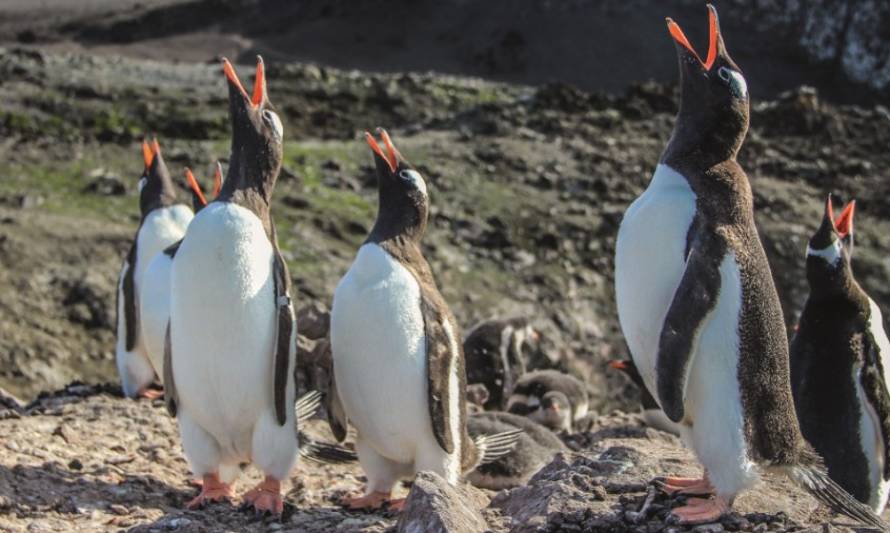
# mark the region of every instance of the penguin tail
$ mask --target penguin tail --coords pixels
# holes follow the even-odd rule
[[[881,531],[890,531],[890,526],[874,513],[871,508],[857,500],[829,477],[822,458],[815,452],[811,450],[804,450],[797,464],[786,466],[786,474],[796,483],[819,501],[837,513],[845,516],[871,528]]]
[[[306,393],[298,399],[295,404],[295,409],[297,424],[302,424],[306,422],[310,419],[317,413],[321,406],[322,400],[322,394],[318,391],[314,390]]]
[[[343,464],[352,463],[357,461],[357,454],[353,451],[338,445],[316,441],[304,433],[300,432],[299,437],[299,453],[302,458],[314,463],[323,464]]]
[[[474,441],[479,452],[480,459],[479,464],[485,464],[490,463],[508,454],[513,451],[517,444],[521,434],[525,432],[521,429],[514,429],[505,432],[494,434],[477,436]]]

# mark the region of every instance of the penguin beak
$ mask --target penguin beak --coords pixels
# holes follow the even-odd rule
[[[397,170],[401,156],[397,149],[394,147],[388,134],[384,129],[378,127],[376,131],[381,137],[386,149],[386,154],[371,133],[366,131],[365,134],[366,141],[375,155],[375,160],[379,171],[384,164],[391,174],[395,174]]]
[[[627,365],[625,361],[619,360],[613,360],[608,363],[609,367],[613,369],[623,370],[627,370]]]
[[[144,166],[146,173],[151,166],[155,156],[154,152],[151,145],[147,141],[143,139],[142,148],[144,160]]]
[[[855,212],[855,200],[851,200],[844,208],[838,217],[833,219],[835,230],[842,240],[853,234],[853,220]]]
[[[231,63],[225,58],[223,58],[223,69],[229,84],[230,97],[239,95],[245,104],[249,105],[251,108],[256,109],[264,105],[268,102],[264,64],[263,60],[261,56],[257,56],[257,62],[255,80],[252,95],[248,97],[248,94],[241,83]]]
[[[191,189],[193,193],[198,199],[203,207],[208,203],[199,185],[192,172],[189,168],[185,168],[185,173],[188,184]]]
[[[217,160],[214,176],[214,187],[213,192],[214,198],[218,197],[221,189],[222,183],[222,170],[221,163]]]
[[[720,46],[720,37],[719,24],[716,10],[712,5],[708,4],[709,18],[709,47],[706,59],[703,61],[691,45],[679,25],[669,17],[666,20],[668,30],[675,42],[678,52],[681,56],[689,59],[693,59],[706,71],[710,71],[716,60]]]

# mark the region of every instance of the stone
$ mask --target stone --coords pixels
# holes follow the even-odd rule
[[[481,492],[468,485],[452,486],[440,476],[431,472],[420,472],[416,476],[396,528],[399,533],[469,533],[486,531],[489,527],[479,510],[488,505],[488,499]]]

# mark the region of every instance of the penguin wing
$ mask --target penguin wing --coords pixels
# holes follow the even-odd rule
[[[340,399],[337,388],[335,378],[333,366],[329,374],[328,387],[328,391],[325,397],[329,426],[337,442],[343,442],[347,436],[348,424],[348,420]]]
[[[688,254],[684,273],[664,320],[660,337],[656,362],[657,397],[663,410],[672,421],[678,422],[685,417],[685,397],[689,371],[704,321],[716,304],[720,289],[720,277],[719,266],[725,254],[725,244],[719,241],[717,235],[700,233],[693,241]]]
[[[466,381],[462,348],[454,322],[438,293],[429,294],[431,291],[422,289],[421,306],[424,322],[428,368],[428,400],[433,432],[438,443],[446,453],[453,453],[458,443],[454,442],[454,433],[450,428],[452,417],[456,416],[459,421],[466,415],[466,399],[463,393],[466,389]],[[458,413],[452,413],[449,388],[450,376],[451,372],[457,372],[459,381],[458,390],[459,395],[457,405]]]
[[[275,301],[277,316],[277,337],[275,354],[273,384],[274,382],[274,403],[277,423],[282,426],[286,423],[287,416],[286,393],[288,378],[288,370],[291,356],[296,347],[291,341],[295,326],[295,316],[290,295],[290,279],[286,263],[276,247],[274,267]]]
[[[175,418],[177,414],[178,397],[173,376],[172,357],[172,350],[170,330],[170,322],[168,321],[165,334],[164,355],[163,371],[164,387],[164,393],[165,403],[169,414]]]
[[[883,448],[884,454],[884,461],[882,477],[885,480],[890,479],[890,448],[887,444],[890,440],[890,397],[884,377],[882,356],[878,343],[867,333],[864,353],[865,357],[864,364],[859,379],[867,400],[877,416],[882,440],[885,444]]]
[[[121,287],[124,300],[124,308],[125,330],[126,334],[125,345],[127,351],[131,351],[134,349],[137,335],[137,307],[135,297],[135,276],[137,253],[136,239],[133,244],[127,255],[125,262],[125,269],[122,273]]]

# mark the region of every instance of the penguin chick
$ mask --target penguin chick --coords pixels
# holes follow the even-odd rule
[[[526,351],[536,346],[540,338],[539,334],[531,325],[527,319],[522,317],[503,320],[486,320],[476,325],[466,336],[463,346],[467,362],[467,379],[469,384],[483,384],[489,392],[489,397],[482,406],[487,410],[500,410],[506,408],[506,400],[518,378],[526,372],[527,362]]]
[[[166,331],[170,316],[170,275],[173,259],[183,239],[181,239],[166,248],[152,259],[145,272],[144,277],[146,286],[152,287],[151,291],[145,292],[139,302],[139,314],[144,340],[145,351],[156,375],[163,381],[164,372],[163,365]],[[186,168],[185,172],[187,183],[191,191],[194,212],[198,214],[208,203],[201,188],[190,169]],[[221,187],[222,177],[221,165],[217,161],[215,169],[213,196],[217,197]]]
[[[886,527],[873,511],[853,498],[829,478],[820,457],[803,439],[795,413],[790,381],[788,342],[780,301],[754,219],[751,185],[737,158],[749,126],[750,104],[745,77],[726,49],[715,8],[709,4],[709,52],[704,62],[695,52],[676,22],[666,19],[678,55],[680,75],[680,105],[674,129],[648,187],[625,212],[616,242],[615,290],[619,321],[638,371],[668,417],[681,426],[681,436],[706,469],[701,479],[667,478],[665,490],[711,494],[711,499],[691,499],[671,511],[672,521],[689,524],[714,522],[729,511],[737,495],[758,485],[761,467],[784,473],[829,507],[872,527]]]
[[[805,438],[824,459],[830,477],[851,494],[879,514],[884,510],[890,490],[890,398],[887,386],[890,367],[890,343],[884,330],[881,310],[856,281],[852,269],[854,200],[835,218],[830,195],[820,226],[807,244],[806,271],[810,292],[800,316],[800,322],[791,345],[791,378],[797,415]]]
[[[332,431],[339,441],[345,437],[348,421],[357,428],[356,451],[368,481],[364,496],[346,499],[343,503],[353,509],[377,507],[388,502],[392,508],[401,508],[405,500],[393,502],[389,500],[395,483],[422,470],[434,471],[453,485],[469,469],[499,450],[509,449],[518,436],[490,436],[474,440],[467,435],[466,375],[459,327],[436,284],[420,245],[428,223],[429,199],[426,183],[419,172],[402,157],[385,131],[378,128],[385,150],[369,132],[365,138],[373,153],[378,179],[379,207],[376,222],[349,269],[336,287],[331,314],[331,342],[333,362],[330,420]]]
[[[233,466],[250,461],[265,474],[264,481],[243,495],[243,503],[258,511],[280,515],[283,509],[281,481],[288,478],[299,456],[295,414],[296,328],[288,270],[279,249],[276,230],[270,207],[283,156],[283,127],[269,100],[263,60],[258,56],[253,92],[248,95],[229,61],[222,61],[228,88],[232,137],[228,171],[218,197],[196,215],[174,257],[170,275],[170,319],[166,337],[164,367],[165,398],[169,412],[178,418],[184,453],[193,473],[204,480],[202,493],[187,505],[194,509],[213,501],[231,499]]]
[[[508,412],[529,417],[553,430],[572,432],[575,424],[588,414],[589,406],[588,395],[584,383],[574,376],[552,369],[532,371],[520,377],[513,389],[508,401]]]
[[[513,430],[521,430],[518,441],[512,452],[494,461],[479,466],[469,473],[467,478],[470,483],[478,487],[493,490],[498,490],[525,485],[531,477],[550,462],[557,453],[566,452],[567,448],[553,432],[544,426],[526,417],[504,412],[485,412],[471,415],[468,419],[468,433],[474,437],[483,435],[503,433]]]
[[[139,310],[142,296],[154,293],[158,289],[151,280],[144,279],[147,269],[152,259],[166,248],[181,239],[194,215],[187,206],[177,203],[177,193],[163,158],[159,144],[156,139],[150,143],[143,141],[142,146],[144,169],[138,183],[141,218],[135,237],[120,271],[117,287],[116,361],[124,395],[131,398],[141,395],[154,398],[154,393],[146,388],[155,380],[155,370],[146,350]]]
[[[609,362],[609,367],[621,371],[630,378],[633,383],[637,386],[640,392],[641,400],[640,413],[645,424],[653,428],[677,435],[681,434],[676,424],[668,419],[654,398],[648,390],[632,359],[630,360],[613,360]]]

